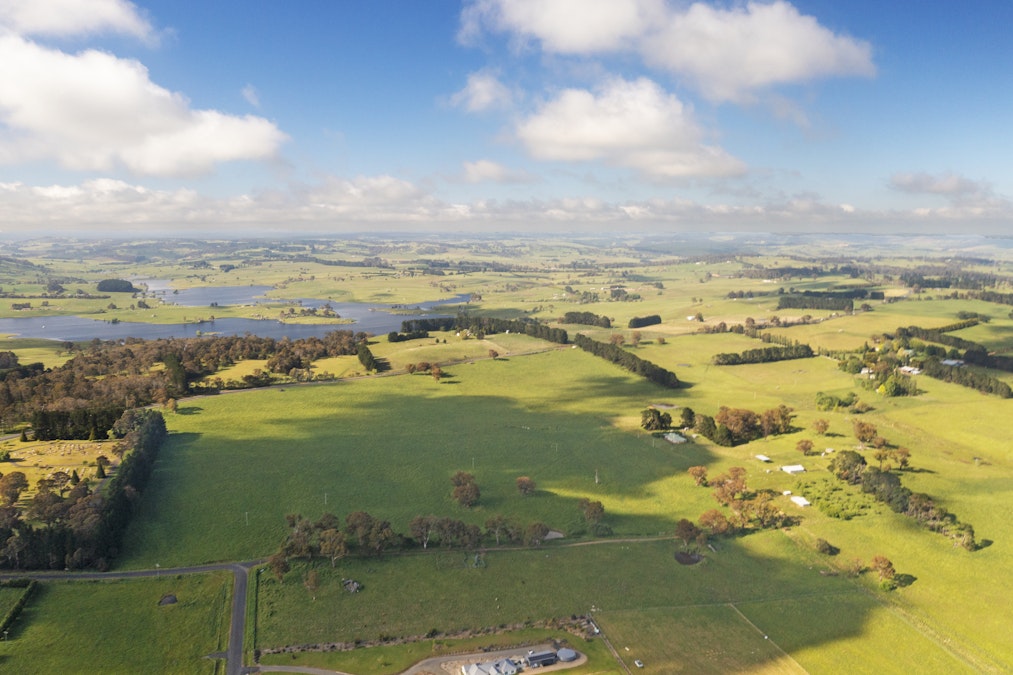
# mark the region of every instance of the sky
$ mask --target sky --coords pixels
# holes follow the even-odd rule
[[[452,232],[458,233],[857,232],[1013,235],[1013,40],[1013,4],[1007,0],[847,0],[460,0],[213,0],[0,0],[0,236],[277,236]]]

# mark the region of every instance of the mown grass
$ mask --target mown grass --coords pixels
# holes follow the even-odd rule
[[[231,576],[225,572],[191,576],[96,582],[45,582],[30,601],[10,632],[8,642],[0,647],[0,668],[10,672],[47,674],[61,672],[86,673],[151,673],[212,674],[223,672],[222,661],[206,657],[227,648]],[[165,593],[174,593],[178,599],[178,604],[160,606],[159,601]]]

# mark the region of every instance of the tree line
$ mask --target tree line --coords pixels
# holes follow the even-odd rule
[[[605,316],[595,314],[591,312],[583,312],[571,311],[565,313],[563,317],[559,319],[559,323],[589,325],[604,328],[611,328],[611,320]]]
[[[711,358],[714,365],[734,365],[764,363],[787,360],[806,358],[814,356],[813,350],[806,344],[796,344],[789,346],[782,346],[752,349],[737,353],[720,353]]]
[[[573,339],[573,344],[587,352],[616,364],[659,385],[671,388],[676,388],[680,386],[680,382],[675,374],[649,361],[642,359],[631,352],[617,345],[594,340],[578,333]]]

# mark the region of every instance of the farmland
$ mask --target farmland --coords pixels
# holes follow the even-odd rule
[[[1006,306],[987,302],[916,294],[893,279],[855,280],[849,273],[778,281],[743,276],[744,260],[645,261],[631,252],[613,248],[580,277],[550,256],[572,261],[594,250],[559,245],[548,254],[525,248],[523,270],[482,269],[438,276],[407,273],[417,265],[393,259],[389,268],[344,268],[278,262],[246,268],[250,249],[207,259],[213,268],[227,259],[237,270],[204,274],[152,263],[118,270],[123,276],[173,279],[182,284],[268,283],[303,297],[409,302],[468,293],[467,311],[475,316],[536,317],[551,323],[574,308],[611,318],[613,327],[561,326],[607,343],[619,335],[624,349],[677,374],[682,387],[664,389],[582,350],[516,333],[473,334],[452,330],[398,343],[376,335],[368,347],[389,366],[383,374],[368,374],[354,355],[319,360],[311,370],[335,375],[337,382],[300,383],[282,372],[275,386],[180,399],[165,414],[170,433],[123,543],[119,570],[263,559],[277,551],[290,531],[285,517],[369,512],[409,538],[415,516],[449,517],[480,528],[500,514],[524,525],[540,521],[563,537],[534,547],[485,539],[477,551],[409,543],[383,556],[292,557],[289,570],[276,577],[266,565],[255,572],[246,651],[295,647],[296,656],[265,656],[265,662],[327,666],[365,673],[398,672],[419,653],[415,645],[496,644],[563,635],[542,623],[577,615],[593,615],[628,667],[641,658],[645,672],[837,672],[847,667],[884,673],[915,661],[923,672],[1001,672],[1013,665],[1008,618],[991,608],[1013,605],[1013,590],[998,582],[1011,565],[1006,545],[1013,533],[1003,507],[1013,480],[1007,431],[1009,400],[918,375],[916,396],[883,396],[837,366],[836,352],[889,347],[898,326],[947,327],[961,311],[988,314],[989,320],[952,333],[1001,355],[1012,347],[1013,323]],[[835,478],[828,468],[835,454],[858,448],[875,467],[873,453],[856,438],[855,420],[874,425],[890,447],[910,449],[910,471],[895,471],[908,489],[931,496],[975,531],[980,548],[970,552]],[[672,555],[688,546],[672,537],[678,523],[718,506],[710,489],[695,485],[686,469],[703,465],[711,477],[744,466],[750,491],[770,494],[791,523],[696,544],[703,562],[681,566]],[[145,597],[166,585],[148,581],[49,583],[20,618],[9,663],[57,665],[38,656],[71,614],[98,610],[74,605],[90,589],[101,588],[96,604],[147,608]],[[784,404],[795,414],[792,430],[727,447],[687,430],[690,443],[675,445],[641,428],[641,412],[654,405],[678,418],[683,407],[711,417],[723,406],[762,412]],[[713,356],[767,345],[743,332],[700,332],[755,319],[771,336],[808,344],[825,355],[787,361],[716,367]],[[885,295],[866,311],[776,310],[778,286],[820,292],[861,283]],[[220,626],[224,576],[179,579],[198,607],[182,625],[165,628],[180,639],[201,622]],[[860,505],[849,521],[790,503],[786,491]],[[856,559],[866,568],[876,555],[888,557],[904,583],[883,591],[874,571],[850,575]],[[473,474],[482,493],[477,505],[467,509],[452,498],[451,477],[460,470]],[[8,350],[56,366],[64,357],[34,342],[8,341]],[[622,672],[597,641],[585,647],[593,659],[578,672]],[[845,396],[853,391],[866,411],[817,409],[818,394]],[[268,366],[266,359],[236,362],[212,376],[234,381]],[[600,501],[609,533],[596,535],[581,510],[581,500]],[[505,261],[476,247],[442,251],[445,260]],[[410,644],[375,646],[344,652],[313,649],[323,642],[382,644],[404,639]],[[140,660],[113,661],[86,646],[73,646],[116,672]],[[442,364],[442,378],[407,371],[419,362]],[[653,314],[663,321],[633,332],[629,319]],[[518,476],[534,479],[533,494],[518,492]],[[796,448],[804,438],[814,442],[816,454],[803,456]],[[798,477],[777,470],[795,462],[807,469]],[[817,540],[831,542],[837,555],[818,553]],[[617,285],[640,298],[612,300]],[[346,593],[343,579],[359,581],[362,592]],[[83,265],[73,273],[93,278],[100,272]],[[771,257],[755,256],[748,263],[774,266]],[[4,442],[16,451],[30,449],[15,438]],[[829,422],[825,434],[812,431],[819,418]]]

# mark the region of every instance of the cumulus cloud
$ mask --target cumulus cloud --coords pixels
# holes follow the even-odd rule
[[[778,85],[801,83],[828,76],[874,76],[871,45],[864,41],[835,33],[783,0],[767,3],[752,2],[723,9],[700,1],[687,6],[663,0],[475,0],[464,9],[460,34],[464,41],[474,41],[485,31],[505,33],[522,42],[536,41],[545,52],[585,56],[619,52],[639,53],[646,63],[682,78],[714,101],[751,102],[758,91]]]
[[[134,4],[125,0],[90,0],[86,3],[79,0],[0,0],[0,31],[26,36],[46,36],[61,37],[109,32],[129,35],[142,39],[152,39],[153,29],[147,20],[138,10]]]
[[[481,71],[469,74],[466,86],[451,97],[450,101],[452,105],[463,108],[469,112],[479,112],[491,109],[509,107],[513,99],[513,95],[509,88],[502,83],[495,74],[489,71]]]
[[[533,177],[524,171],[512,170],[498,163],[488,160],[478,160],[474,162],[464,162],[462,180],[467,183],[495,182],[500,183],[528,183],[533,181]]]
[[[744,164],[720,148],[703,142],[703,133],[693,118],[692,112],[675,96],[665,93],[657,84],[645,78],[629,81],[615,77],[593,92],[582,89],[566,89],[518,124],[516,134],[531,155],[539,159],[561,161],[580,161],[601,160],[611,165],[635,169],[650,177],[661,178],[729,176],[743,173]]]
[[[212,110],[194,110],[183,95],[166,90],[151,81],[142,63],[91,49],[73,55],[44,47],[13,34],[0,37],[0,162],[53,159],[66,168],[77,170],[107,171],[122,168],[137,174],[168,176],[191,175],[209,171],[220,161],[271,159],[286,137],[271,121],[255,116],[238,117]]]
[[[720,101],[747,101],[753,92],[775,85],[805,82],[821,77],[843,75],[871,76],[875,74],[870,45],[866,42],[834,33],[821,25],[814,17],[803,15],[790,3],[778,1],[768,4],[750,2],[745,6],[723,10],[701,3],[692,4],[684,13],[672,13],[661,30],[646,37],[641,46],[646,61],[688,78],[706,97]]]

